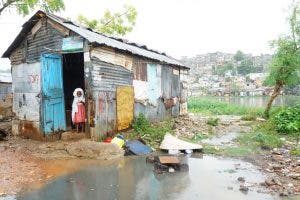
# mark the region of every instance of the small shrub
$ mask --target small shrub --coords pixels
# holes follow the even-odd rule
[[[167,132],[171,133],[172,131],[172,127],[173,125],[170,120],[168,120],[163,122],[155,123],[151,123],[147,120],[143,114],[139,114],[134,120],[132,126],[134,130],[129,137],[133,139],[141,138],[142,139],[146,142],[146,144],[151,146],[152,147],[158,147],[162,140],[163,140],[164,136]]]
[[[300,132],[300,104],[298,104],[295,106],[286,108],[279,112],[275,115],[273,116],[272,121],[274,122],[276,130],[280,133],[285,134],[293,134],[299,132]]]
[[[278,135],[269,134],[263,133],[255,133],[252,139],[259,144],[259,146],[263,149],[271,149],[279,147],[281,147],[283,143],[280,139]]]
[[[140,133],[144,132],[148,129],[150,128],[150,122],[146,119],[144,115],[140,113],[137,117],[133,120],[132,127],[136,132]]]
[[[219,119],[217,118],[210,118],[207,120],[207,124],[213,126],[217,126],[219,121]]]

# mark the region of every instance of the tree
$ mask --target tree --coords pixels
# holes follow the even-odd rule
[[[234,56],[234,60],[237,62],[244,60],[246,56],[245,55],[242,51],[238,50]]]
[[[279,38],[279,39],[272,42],[272,47],[276,49],[272,59],[271,63],[269,67],[269,72],[267,77],[265,81],[268,85],[274,86],[274,90],[267,104],[264,114],[265,117],[268,118],[271,107],[274,100],[280,93],[284,86],[290,86],[296,84],[299,78],[300,54],[299,48],[300,40],[300,31],[299,6],[298,2],[293,2],[291,9],[291,14],[289,18],[290,31],[288,35]]]
[[[232,70],[233,70],[234,67],[232,63],[231,62],[227,62],[222,65],[216,68],[216,74],[223,76],[224,76],[227,71]]]
[[[11,8],[13,7],[17,9],[18,13],[24,16],[28,14],[29,14],[29,12],[37,8],[41,8],[41,9],[46,11],[47,12],[56,12],[64,9],[65,8],[63,0],[1,0],[0,3],[0,15],[1,15],[3,11],[9,8]]]
[[[133,6],[125,5],[123,6],[124,10],[123,12],[118,12],[114,13],[110,12],[112,11],[106,10],[103,16],[100,20],[95,19],[91,19],[91,20],[82,15],[78,15],[78,22],[87,26],[92,29],[96,29],[100,32],[110,35],[119,35],[123,36],[127,33],[132,31],[136,21],[137,16],[137,12],[135,8]]]
[[[238,74],[240,74],[245,75],[250,73],[254,71],[253,64],[252,60],[249,58],[243,58],[245,59],[241,60],[241,63],[237,66],[237,70]]]

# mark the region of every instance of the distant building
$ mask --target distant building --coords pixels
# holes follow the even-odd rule
[[[0,73],[0,100],[5,100],[7,96],[12,94],[12,80],[11,73]]]

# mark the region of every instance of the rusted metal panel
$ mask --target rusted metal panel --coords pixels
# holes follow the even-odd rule
[[[145,60],[135,57],[133,61],[132,71],[133,71],[135,81],[136,80],[145,81],[149,80],[146,78],[148,77],[147,74],[147,62]]]
[[[98,91],[93,93],[95,105],[95,132],[99,134],[101,136],[105,135],[109,133],[115,132],[116,128],[116,101],[115,92],[102,91]]]
[[[162,66],[161,78],[162,80],[162,97],[164,100],[164,101],[168,100],[172,98],[172,68],[168,66]],[[166,107],[164,114],[165,117],[171,117],[171,109]]]
[[[173,68],[172,79],[172,98],[176,101],[174,106],[172,108],[172,116],[178,116],[179,114],[179,105],[180,89],[180,83],[179,74],[179,70]]]
[[[33,121],[39,121],[40,115],[40,87],[41,89],[40,82],[40,63],[35,63],[31,64],[24,64],[16,65],[12,66],[12,81],[13,95],[13,112],[15,112],[18,119]]]
[[[30,63],[31,62],[36,62],[40,60],[40,54],[45,53],[61,50],[62,40],[65,35],[52,26],[45,18],[39,20],[39,22],[33,27],[32,32],[25,37],[22,42],[12,53],[10,57],[11,63],[15,65],[16,64],[24,63],[25,61]]]
[[[120,66],[114,65],[113,65],[99,61],[98,59],[92,58],[92,63],[93,65],[91,70],[90,68],[91,82],[91,86],[93,90],[104,91],[116,91],[116,87],[119,86],[127,86],[132,85],[133,76],[132,72],[125,68]]]
[[[133,60],[132,56],[127,55],[129,54],[124,54],[117,52],[112,48],[104,47],[99,47],[92,49],[91,54],[92,57],[95,57],[99,59],[104,62],[110,63],[116,65],[122,66],[129,70],[132,70]]]
[[[122,130],[130,127],[131,124],[133,119],[134,107],[134,91],[132,86],[118,86],[117,89],[116,93],[116,97],[117,103],[116,102],[117,110],[117,130]]]

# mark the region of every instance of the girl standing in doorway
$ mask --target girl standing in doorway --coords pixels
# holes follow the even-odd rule
[[[72,106],[72,120],[74,125],[76,126],[77,132],[79,132],[79,126],[81,126],[82,132],[84,132],[85,120],[85,99],[83,90],[80,88],[76,88],[73,93],[74,98]]]

